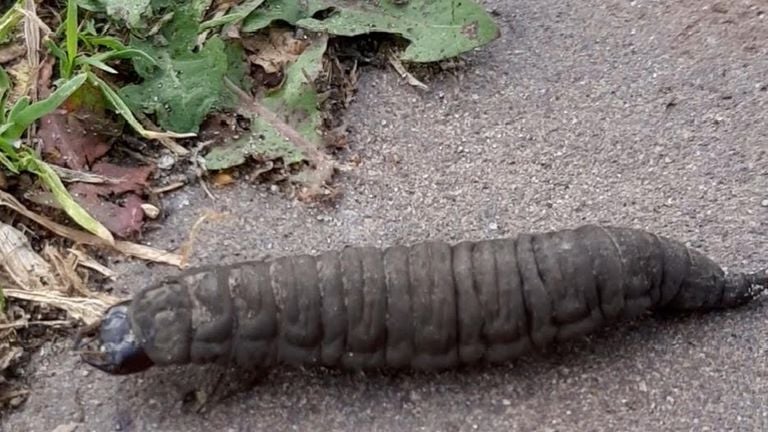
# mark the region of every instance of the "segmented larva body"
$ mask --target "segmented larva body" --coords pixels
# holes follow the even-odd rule
[[[355,247],[313,255],[287,256],[261,261],[194,269],[139,292],[130,305],[131,327],[146,355],[157,365],[220,362],[247,368],[266,368],[278,364],[337,367],[346,369],[403,368],[439,370],[482,361],[505,362],[539,348],[588,334],[603,324],[635,317],[651,309],[692,310],[734,306],[750,300],[755,275],[726,275],[714,261],[678,242],[637,229],[585,225],[575,229],[453,244],[437,241],[383,248]]]

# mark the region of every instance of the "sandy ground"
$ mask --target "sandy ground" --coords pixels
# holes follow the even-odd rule
[[[207,208],[230,212],[231,218],[205,227],[199,239],[195,263],[233,261],[261,255],[311,251],[363,243],[381,245],[432,238],[450,240],[490,237],[599,222],[641,227],[687,241],[730,267],[752,270],[768,266],[768,207],[760,203],[768,198],[768,3],[752,1],[677,1],[522,0],[493,2],[503,33],[502,39],[472,57],[466,70],[436,78],[426,94],[404,85],[392,71],[364,71],[358,101],[349,114],[351,152],[360,155],[363,165],[338,179],[346,194],[336,208],[321,211],[292,202],[262,186],[244,184],[219,193],[216,203],[192,188],[167,198],[171,218],[148,240],[160,247],[177,247],[193,222]],[[2,430],[48,432],[60,425],[79,424],[77,431],[303,431],[312,430],[439,431],[768,430],[768,327],[763,303],[725,313],[684,319],[654,319],[608,329],[588,341],[563,346],[558,352],[500,367],[434,375],[351,375],[314,371],[279,371],[263,378],[257,386],[195,414],[181,401],[185,392],[219,379],[207,369],[162,370],[131,377],[109,377],[81,365],[63,343],[44,347],[29,370],[33,393],[24,407],[2,420]],[[161,268],[125,264],[119,286],[133,290],[169,271]]]

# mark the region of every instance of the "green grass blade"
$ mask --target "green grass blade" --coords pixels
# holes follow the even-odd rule
[[[66,43],[68,63],[67,78],[72,72],[77,54],[78,40],[78,23],[77,0],[68,0],[67,6],[66,23]]]
[[[231,12],[218,18],[214,18],[208,21],[204,22],[200,25],[200,30],[204,30],[210,28],[228,24],[238,21],[241,21],[262,4],[265,0],[246,0],[241,4],[234,6],[231,10]]]
[[[86,41],[90,44],[96,46],[103,46],[112,50],[118,51],[128,49],[119,39],[109,36],[81,36],[82,39]]]
[[[22,7],[22,0],[17,0],[13,6],[6,11],[0,19],[0,42],[4,42],[5,40],[12,32],[23,18]]]
[[[77,203],[67,190],[54,170],[46,163],[29,154],[24,164],[30,172],[34,172],[51,192],[58,203],[67,214],[78,224],[88,231],[114,245],[114,238],[108,229],[95,219],[84,209]]]
[[[46,46],[51,53],[58,59],[58,68],[60,76],[66,76],[68,65],[67,53],[50,39],[45,41]]]
[[[18,139],[30,125],[39,119],[55,110],[84,83],[87,78],[87,74],[83,73],[70,79],[62,85],[46,99],[39,101],[28,106],[19,112],[12,112],[8,120],[15,124],[6,134],[6,138],[11,139]]]
[[[7,73],[4,68],[0,65],[0,123],[4,123],[6,118],[6,103],[8,95],[11,89],[11,82],[9,77]]]
[[[31,101],[30,97],[25,95],[19,98],[11,109],[8,113],[6,120],[9,125],[13,127],[12,119],[17,116],[18,116],[21,111],[28,107]],[[8,130],[7,128],[3,131]],[[5,132],[2,133],[5,134]]]
[[[13,174],[18,175],[19,173],[18,167],[4,154],[0,152],[0,164],[4,165],[7,169],[13,173]]]
[[[77,61],[78,64],[86,64],[113,74],[117,74],[119,72],[98,59],[91,57],[79,57]]]
[[[125,48],[127,49],[114,50],[94,55],[91,58],[101,62],[105,62],[114,59],[122,59],[136,57],[140,57],[152,64],[153,66],[157,66],[158,64],[155,59],[145,52],[141,50],[132,48]]]
[[[14,148],[12,143],[5,139],[0,136],[0,162],[10,171],[14,174],[19,174],[19,168],[17,162],[17,153]]]
[[[118,113],[139,133],[144,137],[150,139],[157,139],[162,137],[173,138],[184,138],[197,136],[193,133],[188,133],[182,134],[171,132],[159,133],[146,130],[139,122],[125,102],[114,91],[108,84],[95,75],[88,73],[90,81],[101,89],[107,99]]]

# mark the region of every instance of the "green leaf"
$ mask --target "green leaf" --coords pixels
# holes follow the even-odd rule
[[[252,133],[245,135],[239,139],[218,147],[212,148],[204,158],[206,170],[220,170],[243,164],[248,156],[257,157],[266,160],[283,159],[286,164],[301,162],[305,156],[289,142],[276,132],[269,124],[258,117],[252,117],[251,129]]]
[[[223,86],[223,79],[227,70],[227,59],[224,49],[224,43],[217,36],[208,41],[199,53],[191,53],[173,58],[163,55],[157,57],[160,68],[155,75],[147,79],[142,84],[125,86],[120,90],[119,94],[133,110],[138,110],[156,115],[158,124],[165,129],[181,132],[197,132],[201,123],[212,107],[218,102]]]
[[[241,21],[262,4],[266,0],[245,0],[244,2],[233,7],[231,11],[227,14],[218,18],[214,18],[201,24],[201,30],[203,30],[214,27],[231,24]]]
[[[249,93],[253,84],[251,77],[249,76],[248,63],[244,48],[241,44],[236,41],[229,41],[226,46],[225,51],[228,64],[226,77],[240,88]],[[234,94],[224,85],[218,102],[214,108],[218,110],[225,109],[233,109],[238,105],[239,101],[238,96]]]
[[[78,0],[77,3],[79,8],[87,10],[91,12],[105,12],[105,8],[103,3],[99,0]]]
[[[55,91],[47,98],[29,105],[22,109],[18,110],[13,110],[9,116],[8,121],[15,125],[6,132],[5,137],[9,139],[18,139],[31,124],[55,110],[73,93],[85,82],[87,75],[84,72],[68,80]]]
[[[400,58],[407,61],[420,62],[431,62],[453,57],[486,44],[499,37],[499,29],[490,16],[480,5],[470,0],[411,0],[402,5],[395,4],[392,0],[345,2],[326,0],[307,0],[305,9],[298,2],[287,0],[274,0],[253,12],[244,22],[243,31],[252,32],[268,26],[272,21],[283,20],[308,30],[342,36],[355,36],[377,32],[396,34],[411,42]],[[322,11],[330,13],[325,19],[312,18],[316,13]]]
[[[17,117],[21,111],[27,108],[31,102],[31,98],[25,94],[19,98],[11,109],[8,113],[7,117],[7,121],[12,127],[13,124],[11,119]]]
[[[145,52],[141,50],[133,48],[126,48],[122,49],[118,49],[109,51],[91,56],[91,58],[101,62],[106,62],[114,59],[137,58],[141,58],[151,65],[157,66],[155,59]]]
[[[307,81],[307,77],[314,80],[322,69],[322,58],[327,46],[327,38],[323,37],[314,41],[286,70],[286,80],[280,89],[261,99],[261,103],[298,132],[311,143],[318,146],[322,146],[322,136],[318,133],[322,122],[319,106],[318,96],[311,82]],[[251,133],[224,145],[211,149],[204,158],[206,168],[212,170],[224,169],[244,163],[248,156],[266,160],[281,159],[288,165],[305,160],[306,156],[282,135],[270,124],[254,114],[251,114]]]
[[[88,231],[101,238],[111,243],[114,243],[114,238],[107,228],[87,213],[72,197],[67,190],[54,170],[46,163],[38,159],[30,153],[26,153],[22,163],[28,171],[36,174],[44,185],[50,190],[57,202],[68,215],[77,223]]]
[[[290,24],[294,24],[301,19],[310,17],[312,13],[309,8],[303,6],[305,2],[300,1],[280,0],[266,0],[263,5],[255,10],[243,20],[242,31],[247,33],[257,31],[267,27],[274,21],[283,21]]]
[[[145,34],[156,25],[166,20],[166,15],[175,14],[181,11],[185,13],[190,12],[197,22],[201,20],[205,12],[210,8],[212,0],[186,0],[180,1],[164,0],[79,0],[84,7],[92,11],[106,13],[116,24],[126,26],[136,34]]]
[[[98,59],[91,57],[80,57],[76,60],[78,64],[86,64],[113,74],[118,74],[117,70],[114,69]]]
[[[18,155],[11,142],[1,136],[0,137],[0,163],[6,166],[6,168],[15,174],[18,174],[20,170],[18,166]]]
[[[141,83],[124,86],[119,92],[120,96],[133,111],[142,111],[156,116],[158,125],[165,129],[183,133],[196,133],[204,118],[220,100],[223,89],[223,80],[228,70],[228,59],[223,40],[216,35],[208,40],[199,52],[194,52],[197,35],[197,25],[190,11],[177,10],[174,19],[163,32],[170,44],[165,47],[158,47],[136,41],[134,43],[156,60],[157,67],[151,67],[140,59],[134,59],[135,70],[145,79]]]
[[[18,168],[15,163],[10,160],[5,154],[1,153],[0,154],[0,164],[4,165],[10,172],[16,175],[20,174]]]
[[[66,36],[67,58],[67,72],[66,77],[70,76],[72,72],[77,54],[78,42],[78,19],[77,4],[76,0],[68,0],[67,6],[66,23]]]
[[[0,65],[0,123],[4,123],[6,118],[6,102],[11,89],[11,82],[9,77],[7,73],[4,68]]]
[[[58,61],[58,65],[59,75],[63,77],[67,74],[68,64],[67,53],[52,40],[48,38],[44,43],[49,51],[56,57]]]
[[[23,10],[23,0],[16,0],[13,6],[6,10],[0,18],[0,42],[5,42],[7,38],[11,35],[14,30],[24,17]]]
[[[129,27],[134,28],[139,27],[146,16],[151,14],[151,7],[150,9],[151,0],[101,0],[97,2],[102,5],[103,11],[113,19],[124,21]]]
[[[318,96],[313,82],[308,82],[308,77],[314,80],[322,70],[322,58],[327,46],[327,38],[317,39],[299,56],[295,62],[286,68],[286,78],[280,89],[269,94],[262,99],[263,104],[289,124],[311,142],[320,146],[322,140],[319,131],[322,125]]]
[[[118,39],[113,37],[107,36],[91,36],[81,35],[81,39],[82,39],[87,43],[91,45],[98,46],[103,46],[112,50],[118,51],[123,50],[128,48]]]
[[[170,138],[185,138],[194,136],[194,134],[182,134],[171,132],[155,132],[146,130],[140,123],[133,114],[131,110],[128,106],[121,98],[109,85],[94,74],[89,74],[89,79],[91,83],[99,87],[103,93],[105,98],[109,101],[115,111],[119,114],[139,133],[144,137],[149,139]]]

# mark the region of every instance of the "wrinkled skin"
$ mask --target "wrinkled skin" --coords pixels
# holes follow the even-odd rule
[[[154,365],[219,363],[252,369],[267,368],[281,364],[352,369],[408,368],[440,370],[478,362],[505,362],[550,345],[583,336],[608,323],[635,318],[649,311],[684,312],[714,310],[740,306],[754,299],[768,288],[768,272],[745,274],[727,272],[709,258],[679,242],[636,229],[587,225],[575,229],[524,235],[512,238],[462,242],[454,245],[434,241],[384,248],[348,247],[338,251],[192,269],[141,290],[132,300],[115,306],[107,312],[98,332],[99,351],[83,353],[84,362],[110,374],[138,373]]]

